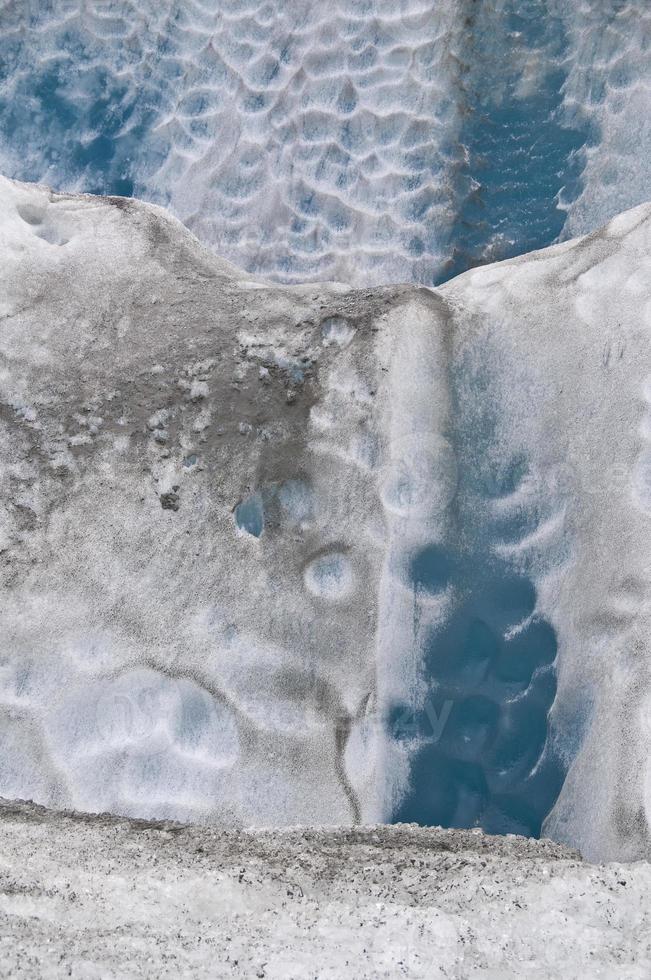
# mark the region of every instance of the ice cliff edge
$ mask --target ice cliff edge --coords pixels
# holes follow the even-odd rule
[[[436,291],[404,285],[361,290],[330,283],[285,287],[253,280],[203,249],[183,226],[157,208],[127,199],[54,194],[46,188],[0,179],[0,572],[1,576],[0,795],[80,809],[255,825],[417,819],[504,832],[545,833],[599,859],[648,855],[651,813],[649,647],[651,621],[651,204],[626,212],[585,238],[469,272]]]

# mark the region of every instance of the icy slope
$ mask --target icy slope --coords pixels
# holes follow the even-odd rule
[[[586,238],[464,275],[436,293],[405,286],[359,291],[337,284],[279,287],[250,280],[203,249],[180,224],[156,208],[133,201],[69,196],[1,180],[0,372],[1,717],[0,794],[80,809],[262,824],[401,819],[533,834],[544,831],[599,857],[647,854],[651,798],[649,777],[648,674],[650,514],[651,206],[639,207]]]
[[[44,181],[61,190],[135,195],[168,206],[204,242],[250,271],[282,281],[341,278],[361,284],[408,280],[433,285],[475,264],[518,254],[594,228],[622,210],[651,198],[651,130],[648,110],[651,73],[651,12],[647,0],[435,0],[218,0],[50,0],[43,2],[0,0],[0,171],[20,179]]]
[[[556,980],[559,976],[646,980],[651,969],[651,868],[648,864],[592,866],[581,862],[577,855],[548,841],[493,838],[474,833],[402,827],[326,828],[239,832],[58,813],[0,802],[0,946],[4,974],[13,977],[192,978],[257,977],[279,980],[410,978],[425,980],[482,978]]]

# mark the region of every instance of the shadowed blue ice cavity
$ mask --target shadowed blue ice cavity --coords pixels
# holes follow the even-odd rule
[[[454,569],[454,563],[450,555],[443,549],[434,545],[425,547],[414,556],[410,567],[411,579],[416,588],[432,593],[441,592],[449,585]]]
[[[480,826],[488,832],[539,835],[542,822],[554,803],[564,779],[564,769],[548,743],[547,715],[556,691],[554,665],[557,649],[556,635],[549,623],[535,614],[536,597],[534,587],[526,577],[515,575],[504,565],[475,554],[445,566],[456,571],[446,582],[458,588],[461,598],[454,613],[444,626],[433,631],[427,643],[425,668],[431,689],[425,706],[414,713],[407,705],[395,705],[389,716],[390,735],[398,739],[420,738],[421,744],[413,761],[411,790],[393,819],[456,827]]]
[[[264,510],[262,497],[260,493],[255,493],[241,502],[235,509],[235,520],[239,529],[253,536],[260,537],[264,528]]]
[[[313,496],[311,488],[307,482],[297,478],[278,483],[268,484],[239,503],[235,509],[235,521],[238,528],[256,537],[260,537],[266,527],[274,529],[290,525],[299,525],[311,519],[313,515]]]
[[[542,821],[554,803],[565,774],[547,743],[547,715],[555,694],[554,662],[557,649],[555,633],[546,621],[533,615],[537,596],[530,582],[496,563],[482,562],[475,557],[460,565],[454,581],[463,597],[446,626],[432,632],[426,651],[426,673],[431,682],[428,703],[414,715],[413,730],[424,742],[417,753],[412,772],[413,789],[394,819],[463,827],[480,826],[491,832],[515,832],[538,836]],[[400,724],[406,728],[404,707]],[[394,729],[396,738],[406,735]]]
[[[447,434],[457,451],[458,489],[450,508],[445,540],[421,546],[406,564],[416,603],[445,592],[452,612],[425,637],[423,653],[428,692],[424,704],[394,703],[386,719],[390,736],[407,744],[413,753],[410,789],[393,816],[394,820],[457,827],[480,827],[489,832],[539,836],[542,822],[553,807],[564,781],[569,752],[565,743],[563,759],[549,725],[549,712],[556,694],[555,664],[558,644],[554,629],[538,610],[536,590],[522,555],[516,565],[503,557],[502,544],[517,542],[534,532],[544,515],[538,511],[554,502],[542,501],[531,491],[525,451],[505,457],[498,440],[500,407],[484,362],[478,367],[468,360],[451,374],[454,431]]]

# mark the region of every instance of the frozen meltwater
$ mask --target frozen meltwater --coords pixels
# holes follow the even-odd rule
[[[587,237],[464,274],[437,291],[408,286],[355,289],[341,284],[275,285],[252,278],[210,253],[172,216],[138,200],[59,194],[2,178],[0,182],[0,637],[0,796],[29,798],[45,804],[144,816],[265,825],[405,820],[556,837],[600,858],[646,855],[651,814],[649,635],[651,619],[651,206],[629,210]]]
[[[434,285],[469,267],[518,254],[594,229],[617,213],[651,198],[651,129],[648,110],[651,69],[651,8],[646,0],[481,0],[331,0],[323,5],[300,0],[51,0],[44,2],[0,1],[0,172],[18,179],[44,182],[60,190],[136,196],[169,207],[203,242],[250,272],[284,282],[337,279],[361,285],[405,281]]]

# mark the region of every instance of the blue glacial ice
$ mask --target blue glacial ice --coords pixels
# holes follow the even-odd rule
[[[0,7],[0,172],[22,180],[43,181],[56,189],[138,197],[169,207],[203,242],[247,271],[284,282],[336,279],[362,285],[405,280],[433,286],[472,266],[521,253],[592,230],[614,215],[651,197],[651,132],[648,113],[651,15],[647,1],[486,0],[479,5],[468,0],[338,0],[324,5],[300,0],[38,0],[4,0]]]

